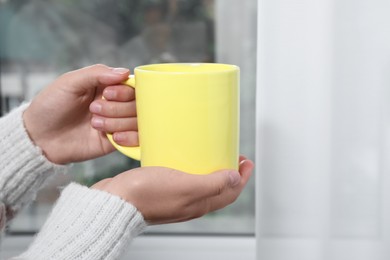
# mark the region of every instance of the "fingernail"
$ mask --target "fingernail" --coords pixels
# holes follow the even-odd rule
[[[126,135],[127,134],[123,133],[117,132],[119,133],[114,133],[113,138],[114,141],[117,142],[121,142],[126,140]]]
[[[93,117],[91,121],[91,125],[96,128],[102,128],[104,125],[104,120],[102,118],[94,117]]]
[[[102,111],[102,107],[101,104],[97,103],[91,103],[90,107],[90,111],[94,113],[99,113]]]
[[[236,186],[240,183],[241,177],[238,171],[230,171],[229,173],[230,183],[231,187],[235,187]]]
[[[129,72],[129,69],[125,68],[113,68],[112,71],[117,74],[125,74]]]

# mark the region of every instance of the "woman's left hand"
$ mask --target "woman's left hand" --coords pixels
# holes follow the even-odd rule
[[[104,65],[95,65],[67,73],[62,75],[35,97],[23,116],[25,126],[30,137],[35,144],[40,147],[47,158],[54,163],[64,164],[92,159],[111,152],[115,149],[108,140],[104,133],[95,129],[99,129],[97,125],[105,120],[104,114],[119,119],[107,122],[100,127],[103,130],[110,129],[116,132],[137,131],[137,124],[135,114],[135,103],[133,89],[122,84],[128,77],[130,73],[128,69],[118,68],[114,69]],[[90,112],[91,103],[101,102],[103,90],[108,87],[112,89],[128,92],[120,101],[101,103],[105,112],[97,113],[98,117]],[[107,111],[107,107],[112,107],[111,111]]]

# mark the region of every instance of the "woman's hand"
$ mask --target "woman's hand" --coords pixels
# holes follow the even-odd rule
[[[207,175],[194,175],[167,168],[159,167],[147,167],[134,169],[123,173],[111,178],[103,180],[95,184],[91,188],[102,190],[118,196],[135,206],[143,215],[145,220],[150,224],[159,224],[186,221],[191,219],[200,217],[209,212],[223,208],[235,201],[247,183],[254,167],[253,162],[241,156],[239,171],[229,170],[223,170]]]
[[[113,147],[106,137],[104,133],[95,129],[111,130],[120,136],[122,132],[137,131],[133,89],[122,84],[129,76],[129,69],[113,68],[103,65],[94,65],[85,68],[67,73],[61,76],[34,98],[32,102],[23,115],[25,125],[30,137],[36,145],[40,147],[47,158],[54,163],[61,164],[82,161],[98,157],[113,151]],[[97,106],[92,106],[91,110],[96,112],[94,118],[89,110],[92,102],[96,105],[102,104],[100,113]],[[137,140],[136,134],[131,143],[136,144]],[[107,100],[101,100],[103,91]]]
[[[135,92],[133,88],[125,85],[118,85],[116,86],[110,86],[105,88],[103,92],[104,99],[98,99],[91,103],[90,110],[93,115],[91,121],[91,125],[98,130],[107,133],[112,133],[113,139],[117,144],[125,146],[138,146],[138,133],[136,107],[135,96]]]

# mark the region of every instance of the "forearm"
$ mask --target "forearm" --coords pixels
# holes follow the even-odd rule
[[[144,219],[134,206],[120,198],[103,191],[88,188],[78,184],[72,183],[64,189],[51,214],[43,227],[28,250],[16,259],[55,259],[59,260],[66,259],[72,259],[76,260],[80,259],[109,260],[118,259],[129,245],[133,238],[142,232],[146,226]]]
[[[44,157],[40,149],[30,140],[23,123],[22,115],[27,105],[23,105],[0,119],[0,202],[4,205],[3,212],[6,208],[5,214],[0,214],[3,218],[0,222],[5,223],[4,216],[10,217],[24,205],[32,201],[35,197],[38,190],[43,186],[47,179],[57,173],[61,173],[66,171],[67,167],[53,164]]]

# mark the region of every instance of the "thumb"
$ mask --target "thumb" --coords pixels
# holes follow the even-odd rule
[[[209,205],[208,206],[209,210],[212,211],[220,209],[232,203],[237,199],[241,192],[248,182],[254,167],[254,165],[252,161],[245,159],[240,162],[239,172],[240,170],[240,173],[238,178],[234,175],[238,172],[231,171],[227,173],[231,181],[230,182],[231,188],[227,188],[223,189],[215,196],[214,196],[208,200]]]
[[[105,86],[119,84],[128,79],[131,70],[124,68],[112,68],[105,65],[99,64],[90,66],[86,67],[73,71],[67,73],[63,75],[62,80],[66,81],[66,85],[74,88],[78,88],[74,90],[85,91],[89,89],[101,86]]]
[[[238,171],[232,170],[221,170],[211,174],[202,176],[202,182],[199,186],[203,191],[202,195],[205,197],[209,197],[218,196],[222,194],[227,190],[236,187],[241,182],[241,177]]]

